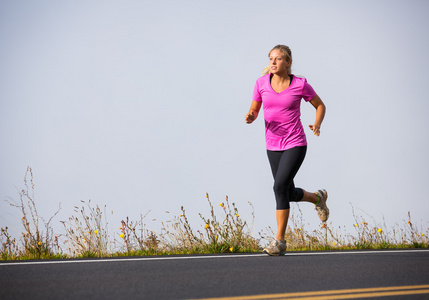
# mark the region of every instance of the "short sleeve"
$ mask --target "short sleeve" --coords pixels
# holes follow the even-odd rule
[[[306,80],[305,80],[302,92],[302,97],[305,101],[309,101],[313,99],[316,95],[316,93],[310,84],[308,84]]]
[[[260,92],[259,84],[259,80],[257,80],[255,84],[254,91],[253,90],[253,95],[252,99],[253,101],[262,102],[262,98]]]

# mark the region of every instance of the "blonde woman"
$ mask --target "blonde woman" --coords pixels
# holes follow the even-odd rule
[[[303,189],[295,187],[293,180],[305,157],[307,146],[306,136],[300,118],[300,108],[301,98],[310,103],[316,108],[316,116],[314,124],[308,126],[315,136],[319,136],[326,109],[324,103],[304,78],[294,76],[291,72],[292,54],[288,46],[277,45],[269,53],[269,66],[264,69],[263,76],[256,81],[253,94],[253,100],[249,111],[245,117],[245,122],[251,124],[258,116],[261,106],[263,106],[265,123],[265,133],[267,153],[274,179],[274,191],[276,202],[277,237],[263,251],[270,255],[284,255],[286,251],[285,235],[290,209],[290,202],[306,201],[314,204],[321,221],[325,223],[329,216],[329,211],[326,205],[328,195],[325,189],[319,190],[314,193],[308,192]]]

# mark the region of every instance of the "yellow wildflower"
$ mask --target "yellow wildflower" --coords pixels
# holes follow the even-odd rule
[[[357,222],[356,224],[354,224],[355,227],[359,227],[358,226]]]
[[[205,229],[209,228],[209,224],[205,224]]]
[[[124,233],[123,233],[118,236],[123,239],[124,239],[125,235]]]
[[[319,227],[323,228],[326,228],[326,223],[324,223]]]
[[[219,204],[220,207],[224,207],[224,204],[223,203],[219,203]]]
[[[98,232],[98,230],[95,230],[94,233],[97,234]]]
[[[229,248],[230,252],[233,252],[234,248],[232,247]]]
[[[377,231],[380,233],[382,233],[382,229],[380,227]]]
[[[422,232],[421,236],[425,236]]]
[[[239,214],[236,214],[237,219],[239,216]]]
[[[40,246],[42,244],[39,240],[38,245]]]
[[[362,224],[366,226],[367,225],[369,224],[365,222],[362,222]]]
[[[333,242],[333,246],[337,245],[336,244],[336,242]]]

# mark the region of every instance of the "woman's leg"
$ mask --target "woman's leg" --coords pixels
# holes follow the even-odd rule
[[[314,204],[316,204],[319,200],[318,196],[314,193],[311,193],[306,191],[302,189],[303,193],[303,199],[302,197],[301,201],[310,202]]]
[[[282,210],[276,210],[277,230],[276,239],[281,241],[284,242],[285,242],[285,234],[287,226],[290,210],[291,209],[284,209]]]
[[[277,234],[275,238],[283,242],[284,242],[284,238],[290,211],[290,201],[299,201],[304,198],[303,191],[304,190],[295,188],[293,181],[293,179],[298,171],[305,157],[306,151],[306,146],[302,147],[297,147],[283,151],[267,151],[274,179],[274,190],[276,201]]]

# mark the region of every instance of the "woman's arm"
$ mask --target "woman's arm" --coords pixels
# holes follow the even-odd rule
[[[316,110],[316,119],[313,125],[309,125],[310,129],[312,130],[315,135],[319,136],[320,134],[320,128],[324,118],[326,110],[326,107],[323,102],[317,94],[310,102],[315,108]]]
[[[245,121],[247,124],[251,124],[257,117],[259,113],[262,103],[263,102],[252,101],[252,103],[248,113],[247,113],[245,117]]]

